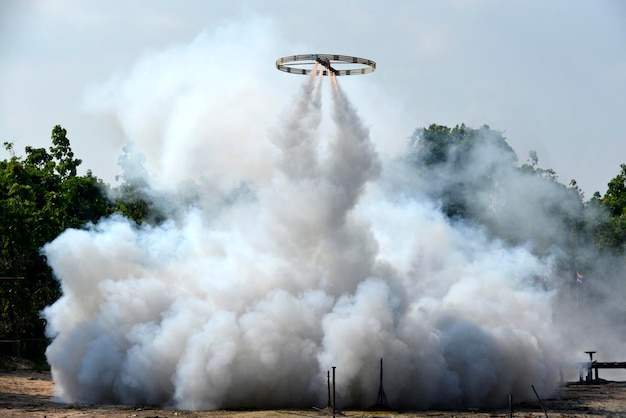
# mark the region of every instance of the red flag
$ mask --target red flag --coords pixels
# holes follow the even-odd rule
[[[577,282],[581,284],[582,284],[582,280],[584,277],[584,275],[577,271],[576,274]]]

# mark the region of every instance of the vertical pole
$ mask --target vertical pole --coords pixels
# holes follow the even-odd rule
[[[330,379],[330,371],[327,371],[327,379],[328,397],[328,402],[327,406],[329,409],[332,405],[331,404],[331,398]]]
[[[592,370],[593,364],[593,354],[597,352],[595,351],[586,351],[586,352],[589,356],[589,362],[587,368],[587,381],[593,381],[593,368]],[[597,377],[597,368],[596,370],[596,379]]]
[[[509,394],[508,398],[509,404],[509,418],[513,418],[513,407],[512,398],[512,394]]]
[[[532,388],[538,400],[540,406],[545,415],[546,418],[549,418],[547,412],[544,407],[540,398],[535,388],[534,389],[534,385],[531,385]]]
[[[336,366],[332,366],[332,371],[333,371],[332,375],[333,379],[333,385],[332,383],[333,389],[333,418],[337,417],[336,416],[336,402],[335,383],[335,372]]]

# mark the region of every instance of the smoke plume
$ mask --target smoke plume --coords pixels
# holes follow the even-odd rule
[[[555,273],[554,259],[535,256],[525,245],[511,246],[492,238],[479,227],[449,222],[433,202],[420,193],[406,193],[412,174],[400,162],[382,162],[354,105],[339,85],[317,77],[306,78],[283,117],[269,133],[255,130],[255,116],[245,122],[219,119],[235,103],[247,102],[238,91],[223,94],[222,106],[207,110],[199,95],[172,75],[202,53],[213,57],[220,39],[236,32],[227,28],[198,38],[192,46],[165,52],[144,59],[125,80],[117,78],[102,88],[98,97],[108,96],[107,111],[116,116],[122,131],[141,148],[167,181],[161,189],[151,180],[153,196],[171,193],[173,186],[182,182],[194,189],[198,199],[171,201],[170,219],[159,225],[136,225],[121,216],[112,216],[86,228],[68,230],[43,248],[64,295],[44,312],[52,342],[47,351],[58,397],[63,401],[150,404],[189,409],[297,407],[326,406],[326,372],[336,365],[338,407],[367,407],[377,400],[380,357],[385,359],[385,392],[392,408],[475,407],[502,405],[511,392],[516,400],[532,396],[531,385],[546,394],[558,383],[557,363],[582,350],[560,328],[555,311],[556,289],[536,281]],[[134,102],[133,88],[145,93],[143,73],[153,74],[154,95],[167,96],[167,108]],[[254,111],[258,88],[252,81],[245,88]],[[159,60],[166,87],[149,61]],[[159,139],[158,156],[148,145]]]

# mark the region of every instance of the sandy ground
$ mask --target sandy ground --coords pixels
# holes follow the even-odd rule
[[[110,405],[64,404],[51,401],[54,385],[49,372],[37,372],[30,370],[19,369],[14,371],[0,373],[0,417],[45,417],[49,418],[102,417],[126,417],[149,418],[182,417],[232,417],[241,418],[264,417],[309,417],[332,416],[332,413],[312,409],[307,410],[237,411],[188,411],[166,410],[149,407]],[[542,411],[537,401],[514,406],[513,417],[546,417],[546,412],[549,417],[626,417],[626,382],[608,382],[602,384],[566,385],[550,398],[541,400],[547,412]],[[342,411],[336,416],[362,417],[366,418],[395,416],[408,418],[423,417],[509,417],[509,409],[492,411],[431,411],[404,413],[361,411]]]

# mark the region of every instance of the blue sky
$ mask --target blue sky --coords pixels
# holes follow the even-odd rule
[[[260,131],[259,140],[277,124],[303,79],[276,71],[273,63],[279,56],[303,53],[335,53],[375,59],[379,67],[374,74],[340,80],[365,122],[381,155],[392,155],[402,149],[414,129],[436,123],[451,126],[463,123],[475,128],[485,124],[503,132],[523,163],[530,150],[537,150],[541,167],[554,169],[563,184],[575,178],[589,199],[595,190],[604,193],[609,180],[619,173],[619,165],[626,162],[626,134],[621,125],[626,109],[626,3],[617,0],[575,1],[495,1],[491,0],[386,2],[380,1],[240,1],[224,2],[194,1],[118,1],[96,2],[61,0],[19,2],[0,0],[0,140],[13,142],[20,153],[25,145],[49,146],[49,133],[56,123],[67,128],[74,151],[87,168],[110,183],[119,172],[117,160],[126,141],[151,134],[175,138],[177,133],[159,134],[160,118],[173,119],[172,114],[156,111],[143,102],[165,103],[170,83],[204,89],[194,104],[213,114],[229,115],[214,122],[234,148],[237,136]],[[171,147],[163,144],[147,158],[162,159]],[[201,130],[186,134],[204,140],[198,132],[212,131],[210,119]],[[184,152],[168,165],[185,164]],[[153,77],[148,87],[140,85],[151,73]],[[191,139],[181,145],[195,150]],[[219,143],[208,151],[219,152]],[[191,121],[205,120],[198,114]]]

